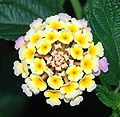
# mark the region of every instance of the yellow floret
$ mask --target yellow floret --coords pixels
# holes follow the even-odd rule
[[[92,57],[96,57],[97,56],[102,57],[104,54],[104,50],[101,42],[98,42],[95,46],[94,43],[91,44],[88,50],[88,52]]]
[[[96,87],[96,85],[93,79],[94,77],[94,75],[92,74],[88,74],[90,75],[85,75],[83,79],[81,79],[79,83],[79,87],[81,90],[85,90],[87,87],[87,91],[90,92]]]
[[[60,32],[59,41],[65,44],[70,44],[68,43],[72,42],[73,38],[71,34],[69,32],[65,31],[62,31]]]
[[[71,66],[67,69],[66,73],[68,74],[68,79],[71,81],[76,81],[76,82],[80,79],[82,78],[83,74],[81,67],[78,67],[74,65],[72,66]]]
[[[34,33],[36,34],[33,34],[30,40],[30,42],[34,47],[36,45],[39,39],[41,39],[42,35],[38,33]]]
[[[31,64],[30,65],[31,71],[34,73],[38,74],[42,74],[45,70],[46,65],[44,59],[35,58]]]
[[[40,55],[41,54],[46,55],[51,49],[51,44],[47,41],[46,40],[42,41],[39,45],[39,47],[37,51]]]
[[[51,23],[49,24],[51,28],[55,29],[59,29],[63,28],[63,25],[61,21],[51,21],[53,22],[49,22]]]
[[[71,34],[75,34],[79,29],[79,27],[77,25],[73,24],[69,24],[67,25],[67,29],[68,29],[73,33]]]
[[[18,75],[22,74],[22,77],[25,78],[29,75],[28,68],[29,70],[29,68],[25,60],[24,60],[20,63],[19,61],[15,61],[14,64],[14,68],[13,66],[14,72],[14,73],[16,76],[20,76]]]
[[[25,52],[25,57],[27,62],[29,63],[34,59],[34,55],[36,51],[37,50],[33,47],[30,47],[26,49]]]
[[[86,55],[81,61],[81,66],[83,70],[86,74],[89,74],[93,72],[91,71],[97,72],[99,68],[99,64],[98,59],[97,57],[92,58],[90,55]]]
[[[83,51],[81,47],[79,45],[75,44],[73,48],[72,46],[70,53],[71,51],[71,55],[74,59],[81,60],[83,57]]]
[[[92,33],[85,31],[84,31],[81,33],[79,33],[79,31],[75,34],[75,38],[74,41],[79,44],[82,48],[88,48],[90,44],[91,43],[93,38],[92,37]]]
[[[61,100],[63,97],[58,90],[48,90],[44,92],[45,97],[50,98],[45,101],[52,106],[59,105],[61,104],[60,98]]]
[[[63,84],[63,82],[62,77],[58,76],[50,76],[47,81],[49,86],[54,89],[59,89]]]
[[[61,94],[64,94],[66,96],[64,97],[68,99],[73,98],[77,95],[78,95],[79,91],[77,90],[78,88],[78,83],[72,82],[68,82],[68,83],[63,85],[60,89]]]
[[[45,39],[51,43],[53,43],[57,40],[58,36],[58,32],[57,31],[54,31],[50,32],[45,35]]]
[[[84,72],[88,74],[91,73],[94,65],[93,60],[90,58],[92,57],[86,56],[81,60],[81,67],[82,67]]]
[[[46,83],[42,80],[40,76],[36,75],[31,75],[30,77],[32,81],[32,82],[36,88],[37,88],[41,91],[44,91],[47,87]]]

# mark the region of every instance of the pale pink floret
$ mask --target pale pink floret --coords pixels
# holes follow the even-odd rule
[[[108,70],[108,66],[109,64],[106,57],[104,57],[100,59],[99,62],[99,70],[98,71],[93,73],[95,76],[99,76],[101,74],[101,70],[106,73]]]
[[[108,70],[108,66],[109,64],[106,57],[104,57],[99,60],[100,68],[102,71],[106,73]]]
[[[32,95],[32,91],[31,93],[29,86],[28,88],[27,84],[22,84],[21,89],[22,87],[23,92],[29,97],[33,96]]]
[[[16,50],[17,50],[22,47],[25,43],[24,36],[22,36],[18,38],[15,42],[15,46],[14,46]]]
[[[67,13],[59,13],[58,16],[59,16],[61,20],[68,21],[71,19],[71,15],[70,17]]]
[[[85,19],[81,19],[79,22],[80,27],[83,28],[87,28],[87,21]]]

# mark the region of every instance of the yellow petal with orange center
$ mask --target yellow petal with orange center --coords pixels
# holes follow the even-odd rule
[[[73,24],[68,24],[67,28],[74,34],[79,30],[79,27],[77,25]]]
[[[81,47],[76,44],[75,46],[71,48],[71,55],[74,59],[81,60],[83,57],[83,51]]]
[[[30,42],[33,43],[31,44],[35,46],[40,38],[43,37],[38,33],[34,34],[33,34],[30,40]]]
[[[54,89],[59,89],[63,84],[63,82],[62,77],[58,76],[50,76],[47,81],[49,86]]]
[[[70,34],[69,32],[65,31],[61,32],[60,31],[59,41],[65,44],[69,44],[73,39]]]
[[[34,47],[29,47],[31,48],[27,48],[25,51],[25,58],[29,60],[32,60],[34,58],[34,54],[36,50]]]
[[[51,45],[48,41],[44,41],[40,43],[39,48],[38,50],[37,50],[39,54],[41,54],[46,55],[51,49]]]
[[[46,34],[45,39],[51,43],[54,43],[57,39],[58,35],[57,31],[52,31],[54,32],[50,32]]]
[[[51,28],[56,29],[61,29],[63,27],[62,22],[58,21],[53,21],[49,24]]]
[[[47,87],[46,83],[39,77],[40,76],[35,75],[30,76],[34,78],[32,78],[32,83],[34,84],[36,88],[40,89],[42,91],[46,89]]]

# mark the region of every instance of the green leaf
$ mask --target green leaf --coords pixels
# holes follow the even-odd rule
[[[109,90],[104,86],[98,85],[96,91],[96,93],[98,97],[101,101],[102,102],[107,106],[112,108],[116,110],[116,109],[119,110],[120,108],[120,94],[118,93],[114,93],[114,92]]]
[[[109,65],[109,70],[107,74],[104,74],[100,77],[103,78],[111,85],[118,85],[120,80],[120,74],[119,76],[120,70],[120,1],[118,0],[89,0],[86,9],[86,14],[87,18],[89,21],[90,26],[92,29],[94,36],[94,41],[96,42],[101,41],[104,47],[105,51],[105,55],[108,59]]]
[[[1,39],[12,40],[12,41],[16,40],[19,36],[24,35],[27,30],[28,30],[28,26],[33,20],[38,18],[39,17],[43,19],[44,19],[49,16],[57,14],[64,11],[61,5],[59,0],[0,0],[0,37]]]
[[[115,112],[114,111],[110,117],[119,117],[119,115]]]

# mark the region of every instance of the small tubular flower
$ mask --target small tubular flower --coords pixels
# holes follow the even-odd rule
[[[63,87],[63,82],[62,77],[58,76],[50,76],[47,80],[48,85],[52,88],[55,89],[59,89],[62,85]]]
[[[64,44],[69,44],[73,39],[73,38],[70,33],[71,32],[66,31],[62,31],[60,32],[59,41]]]
[[[98,58],[91,58],[91,56],[87,55],[81,60],[81,66],[83,70],[86,74],[88,74],[92,73],[93,70],[95,72],[98,71],[99,67]]]
[[[89,46],[88,52],[92,57],[96,57],[97,56],[102,57],[104,54],[104,50],[101,42],[98,42],[95,46],[94,43],[91,43],[90,48]]]
[[[36,46],[36,45],[38,41],[38,40],[42,38],[42,35],[40,33],[36,33],[32,35],[30,39],[30,42],[32,46]]]
[[[17,50],[22,47],[25,43],[24,36],[22,36],[18,38],[15,42],[15,49]]]
[[[89,47],[91,42],[92,42],[92,34],[90,32],[84,31],[82,32],[84,33],[79,33],[78,31],[75,35],[75,39],[74,39],[76,43],[77,41],[77,45],[78,44],[83,48],[88,48]]]
[[[104,57],[104,50],[103,46],[101,42],[94,44],[92,29],[88,25],[87,20],[83,19],[78,20],[72,17],[65,13],[58,13],[60,14],[48,17],[44,21],[40,18],[36,19],[29,25],[30,29],[22,36],[15,41],[15,49],[18,50],[19,60],[15,61],[13,67],[15,76],[21,75],[24,79],[25,83],[23,83],[21,87],[24,93],[30,98],[34,93],[36,95],[43,91],[46,98],[46,102],[52,106],[57,106],[61,104],[61,100],[63,100],[71,106],[75,106],[80,104],[83,100],[82,93],[87,90],[87,92],[91,92],[95,89],[97,84],[95,82],[95,76],[99,76],[101,72],[107,73],[109,64],[106,57]]]
[[[31,74],[30,77],[29,76],[26,80],[25,78],[25,82],[30,89],[34,94],[37,94],[41,91],[43,91],[47,88],[47,84],[42,80],[40,76]]]
[[[61,21],[53,21],[50,23],[50,27],[54,29],[62,29],[63,27],[63,22]]]
[[[45,97],[49,99],[46,100],[46,102],[52,106],[60,105],[61,103],[60,99],[64,98],[63,97],[59,91],[60,90],[48,90],[44,92]]]
[[[79,94],[80,93],[82,92],[77,88],[79,87],[78,83],[74,82],[68,82],[68,83],[63,85],[60,89],[60,93],[66,96],[64,97],[68,99],[69,99],[73,98]]]
[[[29,75],[28,68],[29,70],[28,64],[27,66],[26,61],[22,61],[22,63],[18,62],[20,61],[15,61],[14,63],[13,70],[14,68],[14,73],[16,76],[20,76],[18,75],[22,74],[22,77],[25,78]]]
[[[25,52],[24,55],[27,63],[29,63],[34,59],[34,55],[36,50],[34,47],[28,47],[30,48],[26,48],[24,52]]]
[[[96,88],[96,84],[94,80],[92,80],[96,77],[92,74],[88,74],[90,75],[85,75],[79,82],[79,87],[82,91],[83,90],[87,89],[87,92],[91,92],[92,91]]]
[[[76,96],[75,98],[70,101],[70,105],[73,106],[79,105],[81,101],[82,103],[83,99],[83,96]]]
[[[35,58],[31,64],[30,63],[30,68],[33,74],[34,73],[40,75],[45,71],[45,68],[46,64],[44,60],[44,59]]]
[[[82,71],[81,67],[73,65],[73,66],[68,67],[67,71],[66,72],[68,75],[68,79],[71,81],[75,81],[76,82],[81,79],[84,73]]]
[[[51,43],[55,43],[53,42],[57,41],[58,37],[58,32],[56,31],[51,31],[53,32],[49,32],[45,35],[45,39]]]
[[[99,76],[101,73],[101,69],[105,74],[108,70],[108,66],[109,64],[106,57],[102,57],[104,58],[99,59],[99,70],[95,72],[92,73],[96,76]]]
[[[28,86],[26,85],[28,84],[22,84],[21,89],[22,87],[23,92],[29,97],[33,96],[32,95],[32,92]]]
[[[67,24],[67,28],[70,32],[71,31],[72,34],[74,34],[79,30],[79,26],[76,25],[72,23],[68,23],[70,24]]]
[[[75,59],[80,60],[83,58],[83,51],[81,47],[77,44],[75,44],[74,47],[72,47],[70,52],[72,57]]]
[[[42,54],[45,55],[51,50],[51,45],[48,41],[44,40],[45,41],[40,42],[39,47],[37,51],[38,53],[42,55]]]

